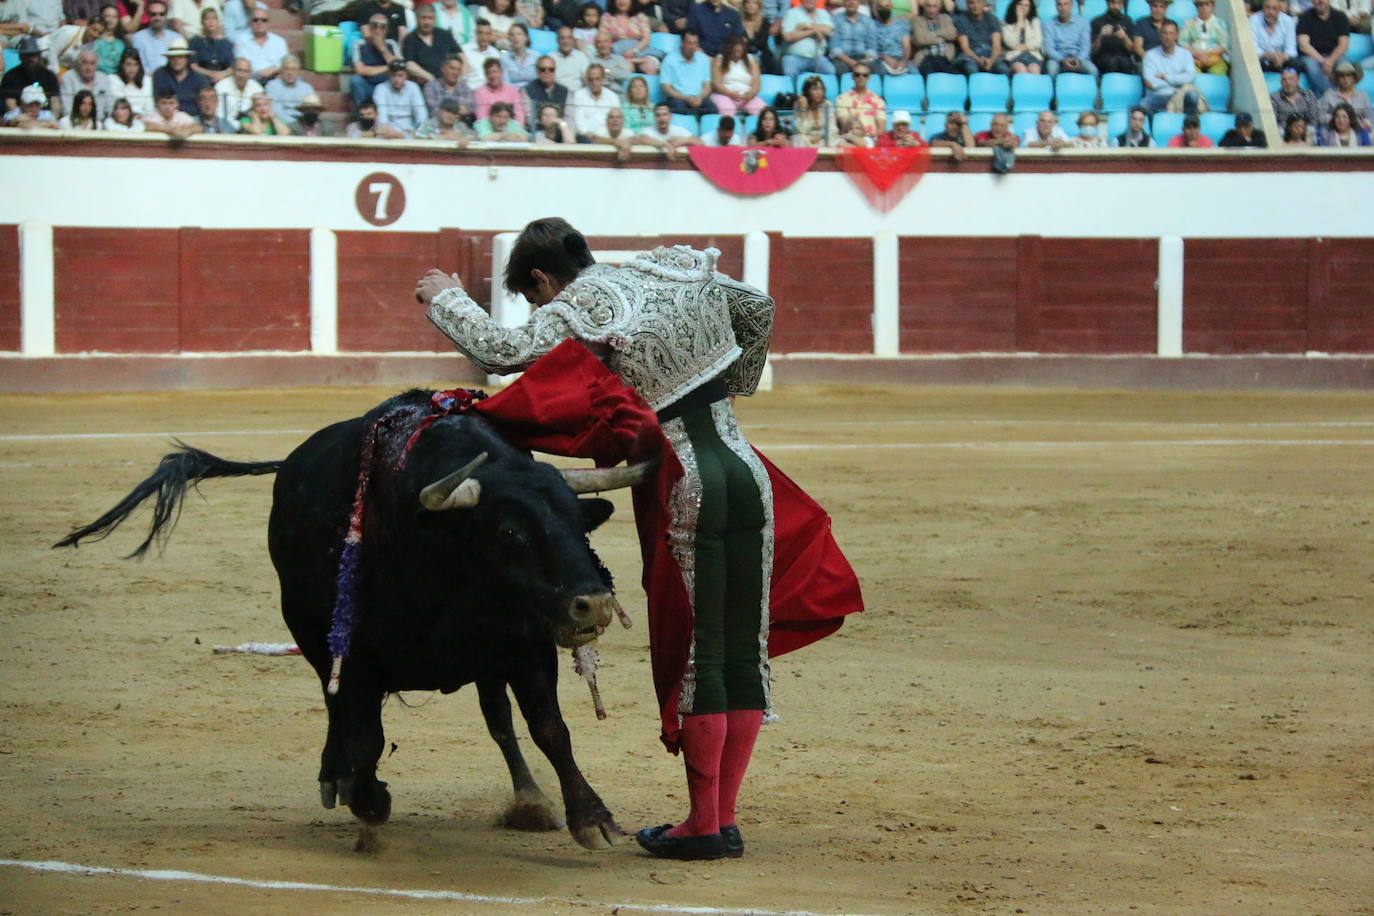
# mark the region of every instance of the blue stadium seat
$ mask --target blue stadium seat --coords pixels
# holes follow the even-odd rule
[[[1003,112],[1007,111],[1010,89],[1010,79],[1004,75],[988,73],[976,73],[969,78],[969,89],[970,109],[974,111]]]
[[[1129,0],[1126,9],[1127,15],[1134,21],[1149,15],[1149,11],[1148,0]]]
[[[1127,131],[1129,120],[1129,113],[1125,111],[1110,111],[1107,116],[1106,122],[1107,128],[1106,139],[1109,146],[1113,144],[1116,137]]]
[[[693,135],[699,135],[699,124],[697,116],[686,114],[678,114],[676,113],[671,115],[671,124],[687,129]]]
[[[1061,129],[1070,137],[1076,136],[1077,128],[1076,122],[1081,112],[1077,110],[1070,111],[1061,111],[1057,112],[1059,120],[1058,123]]]
[[[973,112],[968,115],[968,121],[971,132],[974,134],[989,130],[993,115],[993,112]]]
[[[1056,78],[1055,83],[1056,109],[1061,110],[1081,110],[1094,108],[1097,91],[1097,83],[1093,77],[1083,74],[1061,72]]]
[[[656,104],[664,99],[660,84],[660,77],[657,75],[635,74],[635,75],[643,78],[647,85],[649,98],[651,103]]]
[[[12,49],[6,48],[3,52],[3,70],[6,72],[16,66],[20,63],[20,58],[18,52]]]
[[[1108,73],[1102,76],[1101,86],[1102,108],[1106,111],[1126,110],[1139,103],[1143,93],[1143,82],[1139,76],[1117,73]]]
[[[1107,5],[1106,0],[1084,0],[1081,7],[1080,15],[1084,18],[1090,21],[1094,18],[1107,12]]]
[[[1182,122],[1185,115],[1161,111],[1155,114],[1152,119],[1150,132],[1157,146],[1166,146],[1169,140],[1182,132]]]
[[[1168,17],[1172,19],[1182,27],[1186,20],[1198,17],[1196,7],[1192,0],[1175,0],[1171,4],[1168,10]]]
[[[765,74],[760,76],[760,96],[766,105],[773,106],[775,97],[780,93],[795,93],[796,89],[793,81],[790,77],[779,75]]]
[[[1214,111],[1225,111],[1229,110],[1231,87],[1229,76],[1223,76],[1205,73],[1198,73],[1194,81],[1196,85],[1206,98],[1210,109]]]
[[[741,133],[738,117],[737,120],[737,132],[746,137],[751,134],[756,130],[758,123],[758,115],[752,115],[745,117]],[[749,141],[746,138],[746,143]]]
[[[1357,86],[1367,94],[1374,94],[1374,70],[1365,73]]]
[[[994,7],[995,16],[999,20],[1003,20],[1006,12],[1011,3],[1011,0],[996,0]]]
[[[1348,36],[1350,44],[1344,58],[1360,65],[1367,58],[1374,54],[1374,40],[1368,35],[1352,32]]]
[[[681,40],[679,36],[668,32],[652,32],[650,38],[650,46],[655,49],[662,51],[666,54],[678,50]]]
[[[927,140],[933,135],[943,131],[948,112],[942,111],[932,111],[925,115],[920,131],[921,136]]]
[[[869,90],[881,96],[884,96],[884,78],[880,73],[874,72],[869,79]],[[851,73],[845,73],[840,77],[839,84],[839,91],[844,92],[853,88],[853,78]]]
[[[1013,121],[1013,130],[1019,138],[1023,136],[1027,130],[1034,129],[1038,120],[1039,111],[1033,110],[1016,112]]]
[[[931,110],[964,110],[967,99],[968,82],[966,77],[960,74],[931,73],[926,80],[927,107]]]
[[[546,29],[529,29],[530,49],[540,55],[554,52],[557,48],[557,37],[556,32]]]
[[[840,93],[839,82],[837,76],[830,74],[814,74],[819,76],[826,88],[826,97],[829,99],[835,99]],[[798,88],[803,84],[806,78],[813,75],[808,73],[798,76]]]
[[[924,106],[924,99],[926,92],[924,79],[920,73],[897,76],[889,76],[884,81],[884,96],[888,109],[898,109],[919,112]]]
[[[719,124],[720,118],[720,114],[709,114],[700,116],[699,132],[698,136],[704,136],[716,130]]]
[[[1037,13],[1038,17],[1043,23],[1054,19],[1057,15],[1057,11],[1055,7],[1055,0],[1039,0],[1037,7]]]
[[[1011,92],[1014,110],[1018,112],[1043,110],[1050,107],[1053,96],[1053,81],[1049,76],[1038,74],[1014,74],[1011,79]]]
[[[1234,127],[1235,121],[1235,116],[1229,113],[1209,112],[1200,115],[1200,126],[1202,134],[1210,138],[1215,142],[1219,142],[1228,130]]]
[[[1264,71],[1264,80],[1266,84],[1267,90],[1270,94],[1280,91],[1281,86],[1281,74],[1276,72]]]
[[[344,20],[338,24],[343,42],[344,53],[343,61],[347,68],[351,70],[354,52],[361,39],[361,31],[357,22]]]

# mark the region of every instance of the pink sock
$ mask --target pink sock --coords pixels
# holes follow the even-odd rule
[[[684,716],[680,740],[686,771],[691,807],[691,812],[685,821],[667,831],[668,836],[675,837],[707,835],[719,833],[718,800],[721,783],[721,757],[727,731],[726,713]]]
[[[761,726],[763,714],[762,710],[733,710],[726,714],[727,730],[721,756],[718,803],[718,815],[720,826],[730,826],[736,823],[735,808],[738,794]]]

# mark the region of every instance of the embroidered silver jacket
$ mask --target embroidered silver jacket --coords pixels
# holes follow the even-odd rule
[[[537,309],[523,326],[508,329],[500,326],[460,288],[448,289],[433,297],[427,317],[473,362],[491,374],[519,372],[567,338],[579,339],[658,411],[721,373],[731,394],[750,395],[755,391],[766,360],[774,310],[773,300],[759,290],[714,271],[719,252],[673,245],[642,253],[620,268],[597,264],[585,269],[549,303]]]

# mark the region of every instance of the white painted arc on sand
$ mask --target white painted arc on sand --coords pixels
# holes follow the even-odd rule
[[[576,899],[503,897],[442,890],[398,889],[273,880],[257,880],[178,870],[150,870],[95,866],[58,861],[39,861],[0,859],[0,866],[86,876],[116,876],[158,881],[218,884],[266,890],[283,890],[390,897],[424,900],[533,906],[553,903],[586,906],[590,901]],[[877,914],[828,913],[798,910],[777,910],[668,904],[603,903],[603,907],[633,912],[701,914],[705,916],[877,916]]]

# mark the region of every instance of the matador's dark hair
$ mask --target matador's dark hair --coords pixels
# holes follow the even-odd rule
[[[541,269],[553,279],[563,284],[569,283],[585,268],[596,263],[585,238],[564,219],[553,217],[532,221],[522,231],[512,249],[506,268],[504,279],[504,288],[513,293],[523,293],[533,288],[532,270]]]

